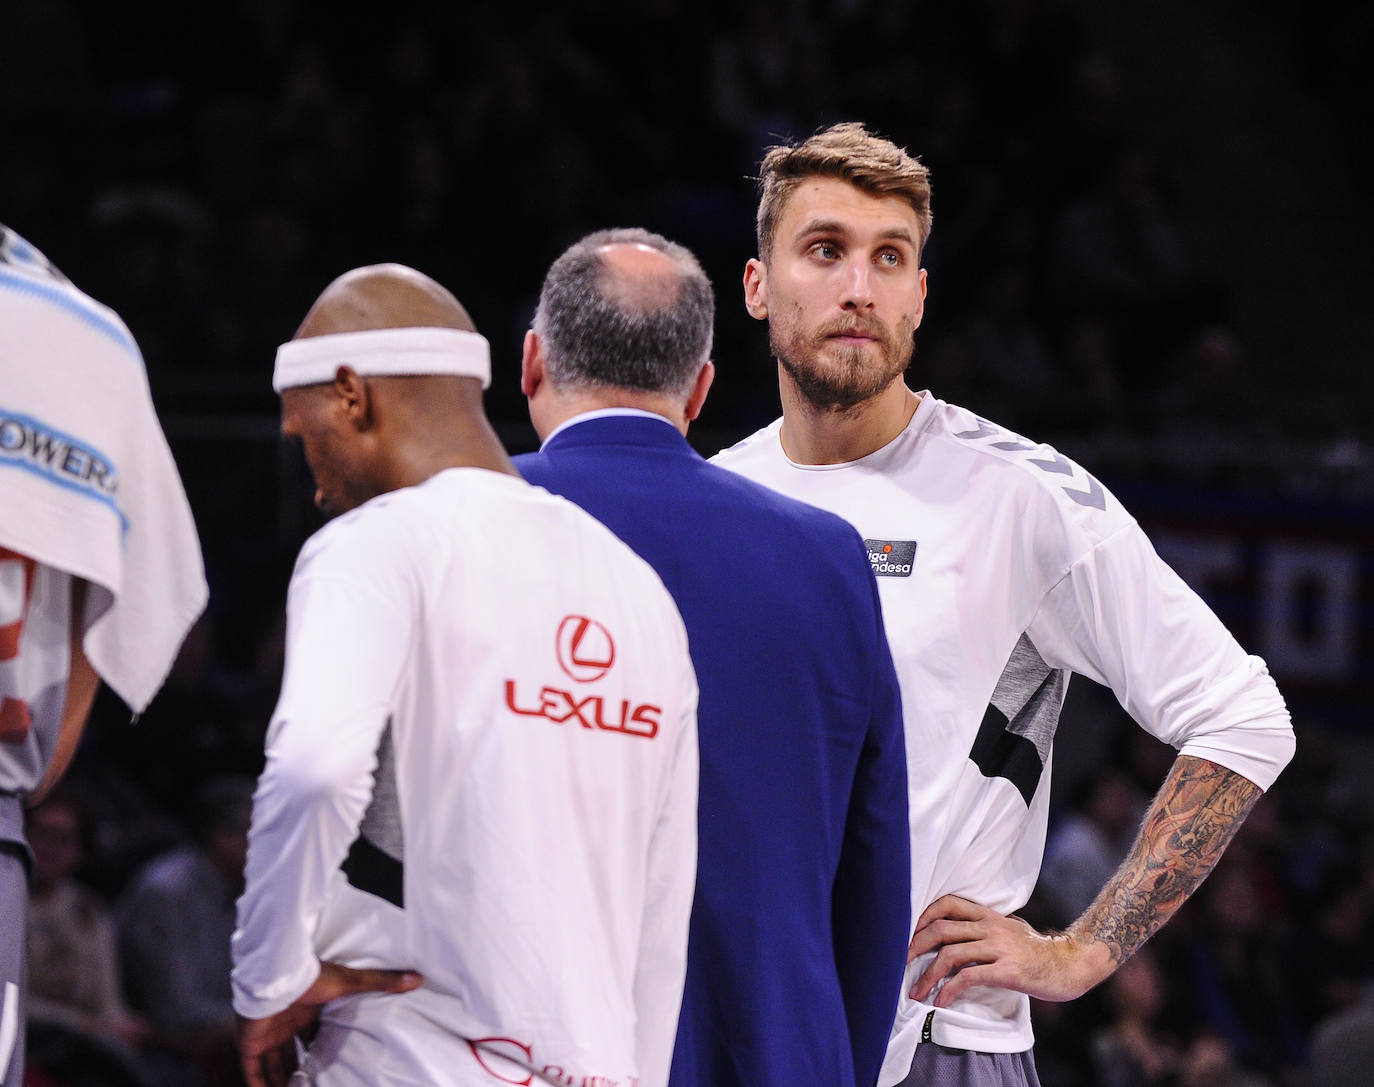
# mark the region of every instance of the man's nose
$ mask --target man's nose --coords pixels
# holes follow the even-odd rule
[[[873,271],[865,261],[853,261],[845,271],[843,307],[847,309],[861,310],[872,309],[874,305]]]

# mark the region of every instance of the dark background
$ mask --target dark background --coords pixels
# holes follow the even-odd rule
[[[401,3],[351,10],[310,0],[249,0],[213,5],[7,0],[0,18],[0,215],[86,291],[121,312],[143,349],[156,401],[197,515],[212,588],[211,605],[165,690],[136,729],[107,697],[76,769],[77,781],[114,781],[144,818],[112,830],[91,881],[114,896],[133,865],[173,832],[195,786],[224,769],[255,773],[280,667],[280,610],[293,556],[317,521],[304,468],[277,443],[271,362],[324,285],[349,267],[388,259],[411,264],[453,289],[491,341],[495,374],[487,407],[512,453],[535,445],[518,388],[519,348],[544,271],[566,244],[602,226],[647,225],[694,249],[718,288],[717,384],[691,440],[708,455],[772,419],[778,406],[764,330],[743,313],[738,280],[753,249],[754,170],[766,146],[837,120],[860,119],[921,157],[933,172],[935,228],[927,250],[931,291],[910,381],[1073,455],[1116,491],[1243,642],[1268,660],[1295,713],[1301,755],[1269,800],[1265,946],[1282,972],[1297,918],[1320,908],[1330,879],[1365,864],[1374,636],[1374,485],[1370,214],[1373,14],[1333,0],[1271,3],[1261,15],[1239,2],[1102,5],[1055,0],[981,0],[963,4],[578,0],[560,5]],[[1063,812],[1105,759],[1121,763],[1129,725],[1101,690],[1076,680],[1058,756]],[[1277,996],[1294,1042],[1276,1050],[1273,1008],[1232,1010],[1237,1058],[1259,1075],[1300,1076],[1309,1030],[1337,999]],[[1110,1009],[1088,999],[1064,1051],[1080,1055]],[[1176,961],[1173,984],[1195,998],[1200,987]],[[1365,884],[1358,907],[1367,933],[1374,889]],[[1255,992],[1243,970],[1227,984]]]

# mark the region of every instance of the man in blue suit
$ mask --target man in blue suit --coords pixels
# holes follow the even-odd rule
[[[714,309],[711,285],[691,252],[645,230],[616,230],[590,235],[552,264],[524,345],[522,383],[542,448],[515,461],[526,478],[577,503],[605,523],[655,568],[682,611],[700,687],[699,864],[689,939],[687,975],[670,1082],[677,1087],[871,1087],[878,1074],[895,1011],[910,928],[906,777],[899,695],[865,543],[847,523],[707,463],[688,445],[684,434],[705,400],[715,370],[709,358]]]

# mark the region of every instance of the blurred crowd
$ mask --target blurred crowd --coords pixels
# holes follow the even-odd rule
[[[1228,326],[1225,293],[1199,277],[1175,217],[1168,168],[1138,136],[1116,66],[1094,43],[1068,0],[992,0],[956,5],[761,0],[741,8],[715,0],[594,0],[527,7],[402,3],[380,20],[347,15],[314,0],[246,0],[193,12],[149,1],[119,6],[28,0],[6,17],[11,58],[0,101],[8,147],[0,165],[0,189],[9,219],[80,283],[123,313],[144,348],[159,398],[172,409],[271,407],[264,377],[274,350],[324,283],[348,266],[388,258],[412,264],[454,289],[492,340],[499,369],[490,409],[499,419],[524,420],[514,365],[543,269],[570,241],[604,225],[646,225],[697,251],[720,292],[719,383],[706,423],[739,432],[772,414],[772,377],[759,332],[737,303],[740,268],[753,249],[751,176],[765,146],[832,121],[859,118],[921,156],[934,172],[936,227],[926,258],[934,287],[918,363],[950,397],[1037,423],[1089,428],[1157,425],[1156,400],[1247,420],[1243,351]]]
[[[1120,75],[1068,0],[980,0],[976,2],[585,0],[535,6],[402,3],[367,12],[308,0],[247,0],[208,6],[16,0],[5,7],[6,63],[0,67],[0,209],[84,290],[120,311],[139,341],[203,536],[213,598],[166,687],[139,722],[104,696],[67,786],[34,814],[33,1087],[234,1085],[226,948],[240,876],[247,803],[281,669],[281,604],[292,557],[314,521],[302,468],[277,452],[270,360],[323,285],[346,268],[383,259],[409,263],[454,289],[492,342],[495,376],[488,409],[514,452],[534,446],[518,384],[519,343],[548,262],[572,240],[599,226],[646,225],[694,249],[718,288],[717,382],[695,437],[708,454],[776,415],[776,387],[765,336],[739,304],[739,273],[753,250],[753,170],[768,143],[856,117],[920,155],[934,173],[935,229],[925,258],[933,286],[916,358],[917,384],[1027,432],[1161,436],[1169,428],[1261,434],[1276,426],[1274,393],[1251,373],[1222,288],[1200,277],[1178,218],[1167,165],[1137,133]],[[1070,1006],[1037,1005],[1038,1060],[1046,1087],[1301,1084],[1345,1015],[1369,1043],[1374,919],[1373,816],[1336,736],[1298,720],[1299,755],[1195,901],[1109,985]],[[1122,739],[1105,765],[1062,788],[1032,921],[1063,925],[1111,870],[1161,772],[1159,755],[1113,718]],[[1304,57],[1351,55],[1350,65],[1307,66],[1312,83],[1367,111],[1374,95],[1350,41],[1368,41],[1374,28],[1333,18],[1301,39]]]
[[[1294,715],[1298,744],[1296,758],[1260,802],[1211,876],[1165,928],[1101,987],[1069,1005],[1033,1002],[1038,1070],[1046,1087],[1342,1087],[1367,1082],[1374,1043],[1374,943],[1374,804],[1367,775],[1369,744]],[[1087,686],[1064,719],[1058,747],[1106,728],[1106,752],[1068,781],[1059,781],[1042,875],[1024,917],[1046,930],[1065,926],[1085,908],[1121,859],[1174,752],[1132,724],[1103,689]]]

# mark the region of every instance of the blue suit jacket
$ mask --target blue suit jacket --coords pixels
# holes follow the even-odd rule
[[[689,938],[687,973],[671,1080],[675,1087],[870,1087],[876,1080],[894,1017],[909,937],[909,845],[906,768],[899,694],[865,544],[848,523],[704,461],[668,421],[619,415],[579,421],[554,436],[541,451],[514,459],[527,479],[575,502],[601,520],[655,568],[682,611],[699,685],[700,800],[698,877]]]

